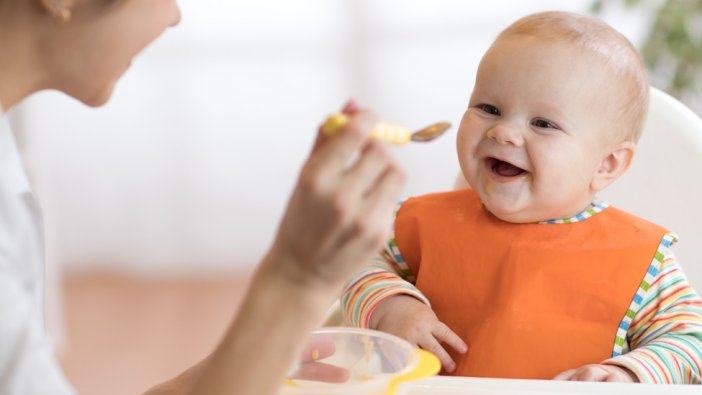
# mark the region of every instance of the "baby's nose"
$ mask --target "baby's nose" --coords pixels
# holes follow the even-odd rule
[[[489,138],[495,141],[500,144],[508,144],[517,146],[521,146],[524,142],[522,133],[519,128],[513,125],[502,123],[498,123],[488,130],[487,135]]]

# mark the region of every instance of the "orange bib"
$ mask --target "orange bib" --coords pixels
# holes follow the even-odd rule
[[[469,346],[468,354],[461,355],[449,350],[457,365],[455,375],[485,377],[548,379],[563,371],[592,363],[599,363],[612,356],[616,333],[652,261],[666,230],[658,226],[611,207],[585,220],[568,224],[514,224],[501,221],[485,210],[475,193],[469,189],[412,198],[402,205],[396,219],[395,239],[402,255],[417,279],[417,286],[431,302],[438,318],[458,334]]]

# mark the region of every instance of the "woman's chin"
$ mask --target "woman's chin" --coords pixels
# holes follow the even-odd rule
[[[109,101],[112,96],[114,89],[115,83],[113,82],[102,89],[93,93],[93,94],[84,98],[78,98],[81,102],[90,107],[100,107],[104,105]]]

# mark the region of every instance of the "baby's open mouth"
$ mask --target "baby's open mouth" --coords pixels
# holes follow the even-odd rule
[[[486,166],[495,174],[502,177],[516,177],[521,175],[527,173],[527,171],[508,162],[495,158],[490,157],[485,159]]]

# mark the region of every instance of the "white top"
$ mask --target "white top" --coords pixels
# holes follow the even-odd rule
[[[65,378],[55,358],[44,328],[43,318],[44,256],[43,234],[40,209],[30,187],[11,131],[3,112],[0,107],[0,395],[62,395],[75,393]]]

